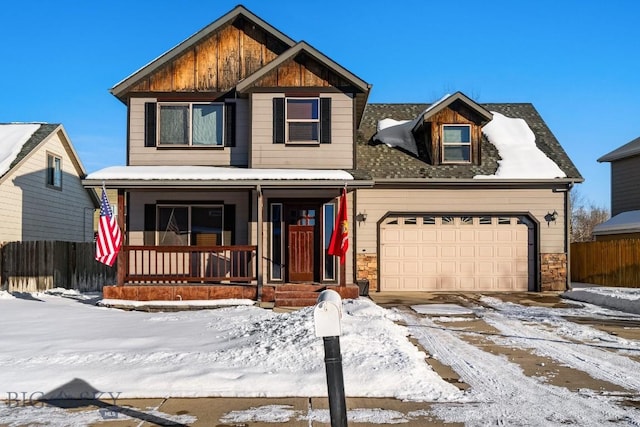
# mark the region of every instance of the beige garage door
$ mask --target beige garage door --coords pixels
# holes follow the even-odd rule
[[[449,291],[471,290],[482,291],[527,291],[529,282],[528,269],[528,227],[518,217],[504,216],[426,216],[396,216],[386,218],[381,225],[381,259],[380,290],[385,291],[414,291],[418,290]]]

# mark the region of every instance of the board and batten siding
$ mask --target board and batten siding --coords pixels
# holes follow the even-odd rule
[[[640,156],[635,157],[622,159],[611,162],[611,214],[614,216],[622,212],[634,210],[640,210],[640,186],[637,185],[640,180]]]
[[[86,189],[82,186],[80,177],[61,139],[60,131],[46,138],[44,145],[42,144],[5,175],[0,182],[0,197],[3,201],[0,205],[0,241],[26,241],[49,240],[82,242],[93,240],[93,219],[94,205]],[[62,180],[62,189],[47,187],[47,157],[49,153],[61,158]]]
[[[448,214],[463,213],[471,215],[476,214],[531,213],[539,223],[540,253],[565,253],[565,242],[564,193],[545,189],[471,189],[457,190],[435,189],[358,189],[357,194],[357,206],[354,212],[367,212],[367,220],[356,227],[358,253],[377,253],[377,222],[389,212],[402,213],[411,213]],[[548,224],[544,218],[546,214],[555,211],[559,214],[557,220]]]
[[[206,192],[172,191],[131,191],[129,199],[129,216],[128,245],[144,245],[145,209],[145,204],[157,204],[159,200],[164,204],[188,204],[195,202],[203,204],[208,203],[215,204],[222,203],[235,205],[235,243],[240,246],[249,244],[249,233],[248,224],[250,215],[249,208],[249,192],[220,192],[210,191]]]
[[[342,93],[322,93],[321,97],[331,97],[331,134],[332,138],[330,144],[289,144],[285,143],[273,144],[273,98],[285,97],[285,93],[253,93],[252,98],[252,118],[250,168],[290,168],[313,169],[352,169],[354,152],[353,111],[354,102],[351,95]]]
[[[249,105],[247,100],[238,99],[234,100],[236,104],[236,138],[234,147],[198,148],[191,147],[173,148],[145,147],[145,103],[152,102],[157,102],[157,98],[131,98],[129,104],[129,166],[163,165],[234,166],[247,166],[248,162],[249,130]]]

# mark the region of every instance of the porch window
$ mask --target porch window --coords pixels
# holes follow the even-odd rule
[[[57,189],[61,189],[62,185],[62,181],[61,158],[55,155],[51,154],[47,154],[47,175],[46,182],[47,186]]]
[[[224,210],[222,206],[158,206],[158,245],[169,246],[185,246],[190,245],[207,246],[224,245],[226,241],[223,231],[224,217]]]
[[[444,163],[467,163],[471,162],[471,129],[470,125],[442,125],[442,133],[443,149],[442,158]]]
[[[335,204],[325,204],[323,207],[323,242],[324,248],[322,256],[323,258],[323,280],[335,280],[336,278],[335,257],[327,254],[331,238],[335,225]]]
[[[162,103],[158,105],[159,111],[158,129],[159,145],[218,146],[223,146],[224,112],[224,103],[208,103],[204,104],[190,103]]]
[[[271,248],[271,256],[270,269],[271,279],[279,281],[283,280],[283,261],[284,257],[283,248],[283,214],[282,216],[283,206],[281,203],[275,203],[271,205],[270,219],[271,217],[271,234],[270,238]]]

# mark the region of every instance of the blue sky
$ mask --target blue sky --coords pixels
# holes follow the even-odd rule
[[[373,86],[369,102],[434,102],[446,94],[460,90],[478,102],[532,102],[586,179],[578,189],[587,200],[609,209],[610,165],[597,163],[596,158],[640,136],[640,38],[636,28],[640,12],[640,2],[633,0],[601,0],[473,1],[442,2],[428,1],[312,1],[245,1],[243,5],[294,40],[304,40]],[[107,166],[125,164],[126,107],[108,92],[112,86],[232,9],[238,1],[212,1],[116,0],[89,2],[36,0],[3,4],[0,22],[0,122],[46,122],[63,124],[89,173]]]

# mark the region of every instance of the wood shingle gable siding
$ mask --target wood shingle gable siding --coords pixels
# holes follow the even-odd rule
[[[274,59],[296,43],[294,41],[255,15],[242,6],[238,6],[158,58],[117,84],[111,89],[111,93],[124,102],[131,93],[186,92],[216,92],[222,94],[232,89],[238,81],[250,75]]]

